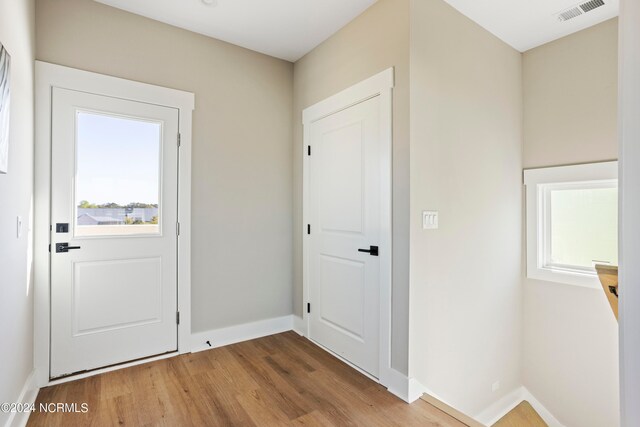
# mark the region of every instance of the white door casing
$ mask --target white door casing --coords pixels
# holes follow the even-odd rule
[[[640,346],[640,257],[640,191],[640,123],[638,119],[640,112],[640,37],[640,2],[632,0],[621,0],[620,5],[619,38],[619,128],[620,188],[620,217],[619,240],[620,262],[619,279],[620,283],[619,314],[620,399],[621,413],[621,427],[637,426],[640,422]]]
[[[172,111],[178,114],[177,131],[180,135],[177,163],[177,205],[172,208],[175,224],[167,227],[162,223],[163,233],[174,234],[179,223],[179,236],[173,244],[177,252],[173,274],[177,279],[177,293],[174,288],[173,302],[169,300],[162,302],[174,307],[169,321],[173,323],[171,347],[176,350],[175,308],[177,303],[180,319],[177,329],[177,351],[143,360],[128,362],[116,366],[103,368],[69,378],[79,378],[152,360],[190,351],[191,337],[190,256],[191,212],[191,123],[195,100],[193,93],[176,90],[36,61],[36,156],[34,235],[34,351],[36,382],[39,387],[63,382],[69,379],[51,380],[51,340],[52,312],[51,275],[55,266],[51,264],[52,256],[49,252],[52,234],[50,230],[53,210],[52,197],[52,108],[54,91],[64,89],[107,97],[122,101],[130,101]],[[116,261],[120,266],[119,271],[127,277],[126,271],[138,270],[136,274],[159,275],[157,255],[126,260],[132,254],[124,249]],[[94,324],[86,323],[77,326],[90,330],[109,313],[105,310],[85,316],[85,321],[92,320]],[[99,271],[101,266],[88,262],[84,264],[78,262],[76,272],[81,277],[90,270]],[[120,316],[123,324],[135,322],[153,324],[155,316],[147,314],[147,319],[133,319]],[[78,244],[84,250],[91,239],[100,240],[95,238],[85,238]],[[75,238],[70,231],[68,239],[54,237],[60,242],[69,242]],[[81,257],[78,251],[70,251],[64,256]],[[133,295],[129,302],[141,299]],[[66,274],[74,274],[73,270],[67,268]],[[132,116],[146,116],[133,112]],[[174,147],[179,142],[174,138]],[[55,244],[50,248],[55,252]]]
[[[303,158],[303,300],[304,333],[319,344],[389,388],[398,389],[397,372],[391,368],[390,352],[391,338],[391,262],[392,258],[391,213],[391,171],[393,67],[304,110],[303,115],[304,135]],[[379,256],[375,257],[357,250],[367,250],[378,245]],[[311,310],[307,313],[308,302]]]
[[[51,245],[51,378],[116,364],[177,350],[177,274],[178,123],[179,110],[173,108],[58,88],[52,88],[52,164]],[[100,162],[107,163],[107,176],[98,176],[109,183],[92,182],[88,188],[104,185],[118,192],[130,191],[126,186],[135,186],[135,181],[122,182],[120,176],[129,173],[143,183],[137,194],[157,195],[159,204],[159,225],[80,225],[76,207],[81,197],[79,193],[80,169],[83,161],[99,168],[92,150],[102,154]],[[135,137],[125,145],[106,138],[98,144],[95,132],[108,132],[101,125],[120,126]],[[118,169],[124,157],[132,155],[148,158],[133,159],[132,172]],[[89,135],[81,133],[81,119],[94,129],[86,129]],[[58,232],[56,224],[68,224],[68,232]],[[59,248],[61,243],[76,248],[63,253]],[[153,164],[158,167],[143,171],[134,170]],[[88,154],[80,159],[80,150]],[[131,202],[150,202],[142,199]],[[136,143],[144,147],[132,147]],[[104,203],[109,200],[93,200]]]

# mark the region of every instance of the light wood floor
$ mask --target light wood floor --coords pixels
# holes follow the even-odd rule
[[[547,427],[547,425],[531,405],[527,401],[523,401],[506,415],[493,425],[493,427]]]
[[[29,426],[186,426],[422,426],[465,426],[421,399],[410,406],[389,393],[382,387],[293,332],[277,335],[198,353],[179,356],[42,389],[36,403],[88,403],[89,411],[85,414],[33,413],[29,420]]]

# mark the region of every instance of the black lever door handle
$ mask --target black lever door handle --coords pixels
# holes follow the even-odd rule
[[[368,253],[372,256],[379,256],[379,250],[378,246],[370,246],[370,248],[368,249],[358,249],[358,252]]]
[[[58,243],[55,245],[56,251],[56,253],[66,253],[70,250],[82,249],[81,248],[80,246],[71,246],[70,247],[68,243]]]

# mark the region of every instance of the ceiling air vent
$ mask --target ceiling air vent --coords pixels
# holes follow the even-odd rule
[[[604,1],[602,0],[591,0],[587,2],[580,5],[581,10],[586,13],[590,11],[605,5]]]
[[[566,10],[558,14],[558,19],[563,22],[573,19],[579,16],[605,5],[604,0],[591,0]]]
[[[571,19],[575,18],[583,14],[582,10],[578,7],[574,7],[559,14],[558,17],[560,21],[567,21]]]

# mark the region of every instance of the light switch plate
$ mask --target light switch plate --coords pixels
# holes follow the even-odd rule
[[[19,216],[17,216],[16,227],[16,236],[18,239],[21,238],[22,232],[22,218]]]
[[[438,211],[423,211],[422,213],[423,225],[423,229],[439,229],[439,215]]]

